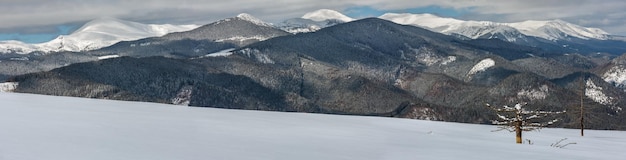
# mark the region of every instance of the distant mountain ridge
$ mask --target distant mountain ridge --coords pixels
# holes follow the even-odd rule
[[[29,44],[17,41],[0,41],[0,53],[10,53],[25,54],[36,51],[43,52],[56,52],[67,51],[76,52],[93,50],[109,46],[121,41],[126,41],[135,40],[148,37],[153,37],[162,36],[169,33],[176,32],[187,31],[199,27],[198,25],[182,25],[160,24],[145,24],[108,17],[104,17],[90,21],[85,24],[80,28],[68,35],[61,35],[50,41],[37,44]]]
[[[569,23],[561,20],[543,21],[536,21],[532,20],[513,23],[502,23],[486,21],[465,21],[452,18],[444,18],[431,14],[387,13],[379,17],[401,24],[413,25],[425,27],[438,32],[449,34],[456,33],[475,39],[489,32],[486,32],[479,30],[485,28],[495,28],[493,32],[499,32],[499,30],[508,30],[505,28],[514,28],[524,35],[542,38],[549,40],[561,40],[566,39],[569,37],[574,37],[582,39],[592,39],[605,40],[609,39],[609,33],[597,28],[588,28]],[[473,27],[479,27],[473,31],[464,30],[464,28],[471,28]]]
[[[268,23],[262,21],[247,14],[241,14],[235,17],[225,19],[187,31],[170,33],[166,35],[158,37],[143,37],[147,35],[138,36],[141,38],[139,39],[118,42],[112,45],[93,50],[74,52],[63,51],[44,53],[40,51],[24,53],[17,53],[13,52],[0,54],[0,81],[3,81],[12,76],[49,70],[72,64],[126,56],[141,57],[161,56],[173,58],[191,58],[205,56],[213,53],[222,51],[227,55],[227,50],[232,50],[241,46],[279,36],[290,35],[289,33],[273,27]],[[122,25],[132,29],[144,27],[151,27],[139,24],[134,26]],[[84,30],[93,30],[98,28],[88,27],[83,27]],[[114,25],[113,28],[120,28],[120,25]],[[111,22],[109,18],[107,21]]]
[[[450,35],[472,39],[497,39],[517,44],[539,48],[547,52],[558,53],[580,53],[585,54],[606,53],[618,56],[626,52],[626,41],[597,28],[590,28],[577,25],[560,20],[539,21],[531,20],[513,23],[504,23],[485,21],[467,21],[450,18],[441,17],[431,14],[390,13],[378,17],[389,20],[399,24],[412,25],[429,29],[438,32]]]
[[[523,45],[541,48],[546,48],[550,51],[569,52],[609,52],[613,54],[620,54],[626,51],[626,40],[621,37],[612,35],[600,29],[584,27],[560,20],[542,21],[531,20],[513,23],[502,23],[486,21],[467,21],[437,16],[432,14],[387,13],[378,17],[400,24],[417,26],[441,33],[472,39],[498,39]],[[89,22],[73,33],[68,35],[62,35],[48,42],[37,44],[28,44],[18,41],[0,41],[0,53],[13,53],[24,54],[32,52],[42,52],[46,53],[53,52],[69,51],[76,52],[93,50],[109,46],[121,41],[128,41],[151,37],[158,37],[169,33],[187,31],[199,27],[199,25],[168,25],[144,24],[112,18],[101,18]],[[246,19],[261,26],[278,28],[293,34],[298,33],[312,32],[327,27],[356,20],[337,11],[326,9],[321,9],[304,14],[301,18],[288,19],[276,24],[267,23],[248,14],[239,14],[237,18]],[[236,39],[248,38],[257,39],[267,39],[267,37],[232,37]]]
[[[99,56],[105,56],[109,55],[142,57],[157,56],[188,58],[203,56],[216,52],[241,47],[253,43],[266,40],[272,38],[291,34],[285,31],[275,28],[271,24],[258,19],[248,14],[243,13],[234,17],[228,18],[204,25],[188,31],[171,33],[165,35],[160,37],[152,37],[131,41],[125,41],[97,50],[86,52],[87,54]]]
[[[526,46],[534,47],[547,52],[559,54],[570,53],[574,53],[591,54],[600,52],[615,55],[620,55],[626,52],[626,41],[623,37],[612,35],[600,29],[584,27],[556,19],[556,20],[541,21],[531,20],[513,23],[503,23],[487,21],[467,21],[442,17],[431,14],[391,13],[386,13],[377,18],[385,19],[400,24],[418,26],[437,32],[458,37],[464,39],[496,39]],[[296,33],[313,32],[323,28],[355,20],[344,15],[339,12],[326,9],[306,13],[304,17],[285,20],[275,26],[291,33]]]
[[[566,40],[569,38],[578,38],[586,40],[590,39],[603,40],[609,40],[612,36],[605,31],[597,28],[591,28],[579,26],[559,19],[548,21],[541,21],[531,20],[513,23],[503,23],[487,21],[467,21],[442,17],[430,14],[394,13],[385,13],[377,18],[389,20],[398,24],[413,25],[426,28],[438,32],[446,34],[455,34],[462,35],[466,37],[474,39],[481,38],[489,38],[489,35],[505,34],[508,32],[510,36],[503,39],[511,42],[516,41],[519,35],[537,37],[552,41],[561,40]],[[300,18],[290,19],[282,23],[294,23],[295,19],[301,20],[308,20],[316,22],[334,21],[343,23],[355,20],[339,12],[327,9],[321,9],[306,14]],[[318,28],[323,28],[331,25],[317,25]]]

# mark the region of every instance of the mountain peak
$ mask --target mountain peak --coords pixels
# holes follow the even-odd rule
[[[238,15],[237,14],[236,18],[246,21],[251,22],[258,25],[263,26],[272,26],[272,24],[265,22],[264,21],[257,18],[249,14],[245,13],[242,13]]]
[[[305,19],[309,19],[315,21],[335,20],[339,20],[345,22],[353,21],[354,19],[347,16],[337,11],[332,10],[328,9],[322,9],[307,13],[303,16],[301,18]]]
[[[597,28],[589,28],[570,23],[559,19],[554,20],[540,21],[532,20],[514,23],[506,24],[519,30],[523,33],[529,35],[543,38],[551,40],[556,40],[564,38],[562,34],[569,36],[584,39],[597,39],[604,40],[608,39],[609,33]]]
[[[409,25],[413,25],[423,27],[427,27],[432,29],[444,26],[456,25],[465,22],[463,21],[452,18],[446,18],[440,17],[436,15],[430,14],[423,14],[401,13],[386,13],[378,18],[389,20],[399,24]]]

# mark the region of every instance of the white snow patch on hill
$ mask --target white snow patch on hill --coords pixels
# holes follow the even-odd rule
[[[272,37],[267,37],[259,35],[255,35],[257,36],[246,37],[242,36],[236,36],[224,39],[221,39],[215,40],[216,42],[233,41],[242,42],[252,40],[263,41],[268,39]]]
[[[3,82],[5,83],[0,83],[0,92],[11,92],[17,88],[18,84],[17,82]]]
[[[594,101],[603,105],[605,105],[617,113],[621,112],[623,110],[620,106],[615,106],[615,98],[607,96],[607,95],[603,93],[603,88],[596,85],[590,80],[589,79],[586,83],[585,95]]]
[[[189,86],[185,86],[180,89],[179,93],[177,93],[176,97],[171,100],[172,104],[177,105],[189,106],[189,103],[190,105],[193,90],[193,86],[187,85]]]
[[[15,61],[27,61],[31,60],[27,57],[16,57],[14,58],[10,58],[10,60]]]
[[[526,98],[532,100],[541,100],[546,98],[548,94],[549,89],[547,85],[543,85],[537,89],[528,89],[530,90],[524,89],[520,90],[517,94],[517,97],[520,98]]]
[[[603,88],[596,85],[593,81],[589,80],[587,80],[586,83],[585,95],[589,98],[598,103],[605,105],[609,105],[615,103],[613,102],[614,98],[612,97],[610,97],[603,93]]]
[[[431,66],[438,63],[441,65],[446,65],[452,62],[456,61],[456,57],[454,56],[441,57],[433,54],[422,54],[418,55],[418,61],[419,61],[426,64],[427,66]]]
[[[456,61],[457,58],[454,56],[448,56],[442,60],[440,64],[441,65],[446,65],[455,61]]]
[[[104,55],[106,56],[101,56],[97,58],[100,60],[109,59],[114,58],[118,58],[121,56],[117,55]]]
[[[495,62],[494,60],[490,58],[487,58],[480,61],[480,62],[473,66],[473,67],[468,73],[468,75],[472,75],[476,73],[484,71],[491,67],[495,66]]]
[[[217,57],[221,56],[223,57],[228,56],[233,54],[232,51],[236,48],[230,48],[232,49],[228,49],[220,51],[213,53],[208,54],[202,57]]]
[[[625,68],[622,66],[617,66],[613,67],[603,74],[603,79],[607,82],[616,84],[614,85],[618,87],[619,87],[625,90],[626,92],[626,68]]]
[[[234,48],[230,48],[232,49],[227,49],[212,53],[211,53],[201,56],[193,58],[190,59],[195,59],[211,57],[226,57],[232,55],[234,50],[236,49]]]

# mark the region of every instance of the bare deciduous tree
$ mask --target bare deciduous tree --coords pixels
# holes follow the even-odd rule
[[[506,105],[501,108],[497,108],[493,107],[489,104],[486,106],[497,112],[498,120],[493,120],[492,123],[497,125],[501,125],[497,131],[506,130],[512,132],[516,132],[516,143],[522,144],[522,131],[531,131],[540,129],[548,125],[550,125],[558,121],[558,119],[554,119],[546,121],[542,121],[544,117],[551,115],[564,113],[565,111],[554,112],[550,111],[529,111],[522,108],[523,105],[518,103],[513,107],[506,106]]]

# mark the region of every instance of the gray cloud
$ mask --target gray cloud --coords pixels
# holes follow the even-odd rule
[[[463,15],[457,18],[469,20],[489,20],[503,22],[510,22],[528,20],[542,20],[561,19],[584,26],[601,28],[611,33],[626,35],[626,1],[620,0],[484,0],[354,0],[334,0],[321,2],[317,0],[239,0],[217,1],[195,0],[55,0],[2,0],[0,6],[0,31],[5,31],[17,28],[82,22],[105,16],[114,17],[147,23],[173,23],[177,24],[192,23],[202,24],[237,15],[239,13],[245,12],[267,21],[276,22],[287,18],[298,17],[306,13],[317,9],[326,8],[342,11],[348,8],[359,6],[368,6],[375,9],[384,10],[397,10],[429,6],[439,6],[463,11]]]

